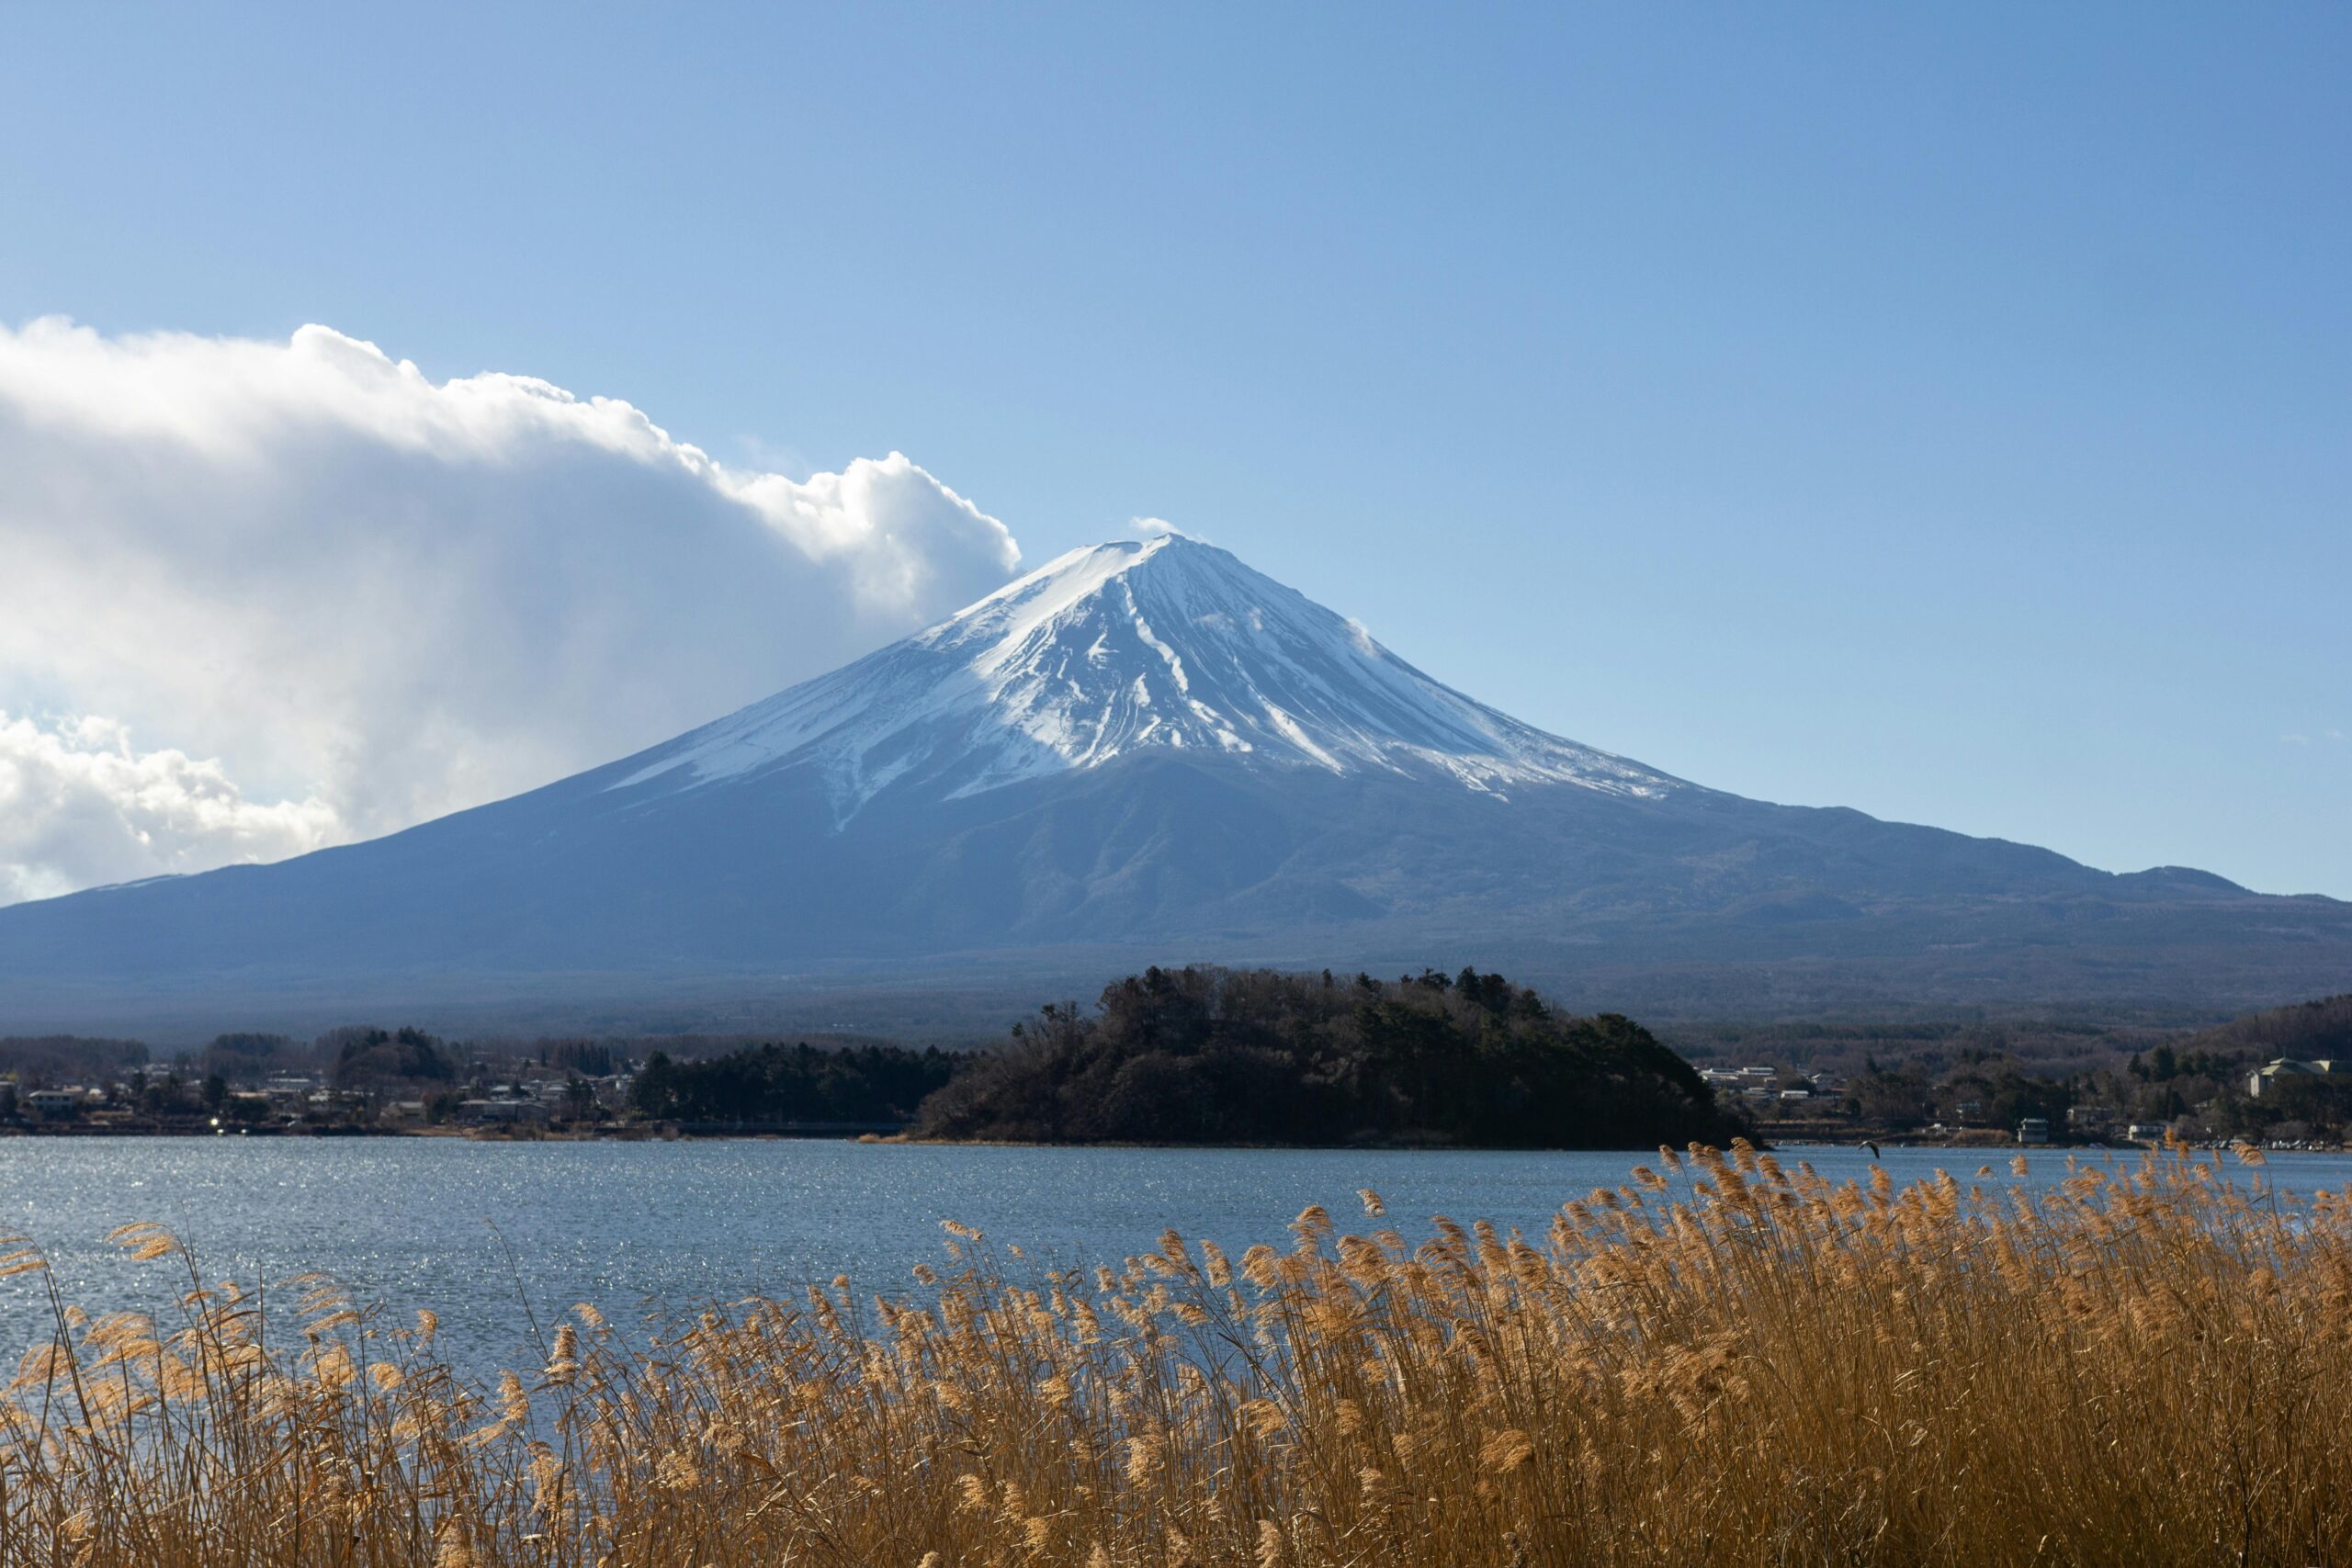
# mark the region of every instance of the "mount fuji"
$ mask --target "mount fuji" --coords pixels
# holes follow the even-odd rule
[[[2126,1002],[2219,1010],[2292,998],[2352,976],[2352,904],[2255,895],[2211,874],[2174,868],[2113,875],[2040,848],[1726,795],[1533,728],[1441,683],[1380,646],[1361,627],[1204,542],[1171,535],[1072,551],[922,633],[648,750],[537,790],[381,839],[279,863],[133,884],[0,909],[0,1029],[169,1020],[198,1027],[275,1017],[342,1022],[364,1006],[476,1017],[571,1005],[582,1021],[757,1019],[817,991],[956,986],[1034,1000],[1036,986],[1192,958],[1312,965],[1499,964],[1579,1003],[1673,1012],[1790,1011],[1843,1005]]]

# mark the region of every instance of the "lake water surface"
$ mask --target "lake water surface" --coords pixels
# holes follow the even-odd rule
[[[813,1141],[502,1143],[447,1139],[0,1139],[0,1229],[28,1234],[46,1249],[64,1300],[93,1310],[164,1305],[173,1290],[165,1264],[131,1264],[102,1238],[116,1224],[157,1220],[192,1240],[208,1280],[275,1280],[307,1270],[335,1276],[361,1301],[440,1314],[446,1351],[473,1370],[528,1361],[521,1296],[546,1320],[576,1301],[592,1302],[617,1323],[848,1275],[866,1292],[898,1292],[918,1262],[943,1262],[941,1221],[957,1219],[1046,1264],[1110,1263],[1151,1247],[1167,1227],[1228,1247],[1287,1240],[1283,1227],[1308,1202],[1322,1202],[1344,1228],[1365,1229],[1356,1189],[1378,1190],[1397,1229],[1419,1240],[1433,1214],[1542,1233],[1561,1203],[1622,1180],[1644,1154],[915,1147]],[[0,1280],[0,1365],[46,1336],[50,1307],[38,1274]],[[1888,1147],[1883,1160],[1899,1181],[1947,1168],[1965,1180],[1984,1163],[2011,1180],[2006,1153]],[[2275,1155],[2267,1174],[2298,1192],[2352,1186],[2352,1156]],[[1868,1175],[1870,1156],[1852,1148],[1783,1149],[1835,1179]],[[2063,1179],[2064,1152],[2034,1151],[2028,1183]]]

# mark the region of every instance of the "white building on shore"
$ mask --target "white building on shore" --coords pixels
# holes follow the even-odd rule
[[[2250,1097],[2258,1098],[2282,1078],[2311,1076],[2334,1076],[2335,1059],[2301,1060],[2278,1057],[2253,1071],[2247,1078],[2246,1091]],[[2352,1063],[2347,1063],[2347,1070],[2352,1070]]]

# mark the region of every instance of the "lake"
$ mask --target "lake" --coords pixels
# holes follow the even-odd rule
[[[906,1289],[914,1264],[943,1262],[942,1220],[959,1220],[1044,1263],[1112,1262],[1153,1246],[1167,1227],[1238,1250],[1256,1241],[1286,1242],[1283,1227],[1307,1202],[1322,1202],[1344,1229],[1365,1229],[1357,1188],[1378,1190],[1397,1229],[1419,1240],[1434,1214],[1542,1233],[1560,1203],[1623,1180],[1643,1154],[956,1147],[799,1141],[505,1143],[446,1139],[0,1139],[0,1228],[28,1234],[47,1250],[64,1300],[92,1310],[159,1306],[173,1286],[168,1264],[132,1264],[102,1238],[114,1225],[154,1219],[192,1240],[207,1280],[276,1280],[304,1270],[334,1275],[361,1301],[439,1313],[447,1354],[474,1371],[529,1361],[520,1296],[543,1320],[584,1299],[618,1323],[848,1274],[867,1293]],[[46,1336],[50,1312],[38,1274],[0,1280],[0,1355],[8,1360]],[[2010,1180],[2007,1153],[1888,1147],[1883,1161],[1899,1181],[1947,1168],[1965,1180],[1984,1163]],[[2274,1155],[2267,1174],[2297,1192],[2352,1185],[2352,1156]],[[1786,1149],[1833,1179],[1868,1176],[1870,1156],[1853,1148]],[[2034,1151],[2028,1183],[2063,1179],[2064,1151]]]

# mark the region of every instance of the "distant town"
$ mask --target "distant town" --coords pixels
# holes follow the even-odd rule
[[[628,1121],[636,1063],[605,1051],[593,1072],[526,1058],[476,1056],[463,1080],[344,1080],[332,1071],[283,1069],[233,1076],[198,1058],[83,1075],[22,1068],[0,1075],[0,1130],[22,1133],[142,1134],[305,1134],[494,1131],[517,1128],[585,1130],[617,1127]]]
[[[1883,1117],[1863,1126],[1860,1101],[1849,1097],[1849,1081],[1832,1073],[1753,1063],[1735,1068],[1702,1068],[1700,1077],[1723,1099],[1737,1102],[1761,1129],[1776,1131],[1781,1143],[1809,1135],[1851,1141],[1858,1131],[1875,1132],[1891,1138],[1907,1132],[1954,1143],[2014,1141],[2018,1145],[2156,1144],[2183,1130],[2193,1139],[2200,1129],[2179,1129],[2165,1120],[2131,1121],[2112,1107],[2071,1105],[2055,1124],[2048,1114],[2018,1114],[2014,1121],[1996,1121],[1986,1098],[1949,1098],[1944,1110],[1932,1099],[1922,1100],[1917,1121],[1906,1116]],[[2253,1081],[2279,1070],[2328,1070],[2328,1064],[2305,1065],[2282,1062],[2259,1069]]]

